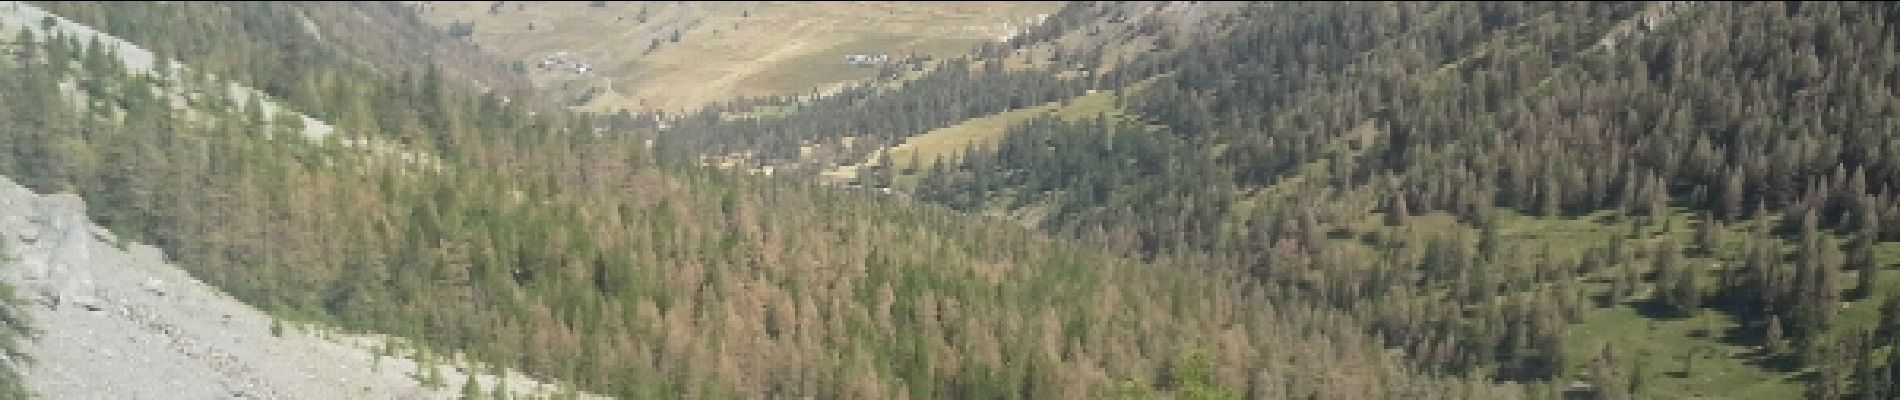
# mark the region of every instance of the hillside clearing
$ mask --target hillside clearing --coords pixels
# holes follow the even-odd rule
[[[791,5],[772,2],[603,2],[599,8],[588,2],[458,2],[408,1],[428,23],[445,28],[454,23],[471,23],[473,41],[504,60],[519,61],[536,84],[545,87],[576,77],[573,73],[540,71],[535,65],[551,53],[566,52],[593,67],[580,79],[603,91],[582,107],[589,110],[648,109],[679,111],[742,97],[803,94],[841,82],[870,78],[879,70],[874,66],[848,64],[844,57],[851,54],[883,54],[893,63],[911,54],[945,57],[967,53],[978,45],[1014,34],[1060,6],[1060,2],[930,2],[926,3],[818,2]]]

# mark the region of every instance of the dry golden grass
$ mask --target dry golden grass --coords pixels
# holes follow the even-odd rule
[[[909,138],[894,146],[873,151],[862,161],[850,164],[837,165],[820,172],[822,178],[833,183],[854,180],[863,166],[875,166],[882,153],[890,152],[892,161],[900,166],[906,166],[913,158],[923,167],[940,158],[947,162],[952,161],[970,144],[990,144],[1001,138],[1008,128],[1039,115],[1051,115],[1065,120],[1076,121],[1105,116],[1114,119],[1125,118],[1122,109],[1115,105],[1115,91],[1096,91],[1064,101],[1051,102],[1027,108],[1012,110],[970,119],[951,126],[937,129]],[[914,180],[915,176],[898,176],[897,180],[900,186],[907,186]]]
[[[537,85],[590,85],[609,89],[583,108],[600,111],[630,108],[678,111],[746,96],[802,94],[873,76],[875,68],[845,65],[846,54],[889,54],[893,61],[911,53],[943,57],[966,53],[984,41],[990,41],[1059,8],[1061,2],[612,2],[598,8],[587,2],[502,2],[496,13],[489,12],[495,2],[412,1],[427,22],[441,27],[457,21],[474,23],[473,41],[504,59],[523,61]],[[569,73],[542,72],[533,67],[542,57],[561,50],[595,66],[594,76],[578,79]],[[657,39],[661,43],[649,54],[642,53]],[[643,8],[648,12],[644,24],[638,18]],[[679,42],[668,40],[678,30]]]
[[[1052,102],[1029,108],[1014,110],[968,120],[958,124],[934,130],[911,138],[888,150],[893,161],[899,164],[907,163],[913,156],[924,165],[940,157],[948,161],[971,143],[989,144],[1000,138],[1008,128],[1039,115],[1046,114],[1073,121],[1094,118],[1098,115],[1121,116],[1121,110],[1115,106],[1113,92],[1100,91],[1073,98],[1067,106],[1060,102]],[[877,159],[874,154],[865,164],[875,164]]]

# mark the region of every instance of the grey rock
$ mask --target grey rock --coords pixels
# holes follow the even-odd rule
[[[163,281],[155,278],[153,279],[149,279],[141,285],[144,290],[157,296],[165,296],[166,294]]]
[[[46,307],[27,308],[43,335],[23,348],[36,362],[24,369],[26,386],[44,398],[107,399],[238,398],[279,399],[340,399],[344,398],[417,399],[451,398],[454,386],[434,390],[422,387],[413,377],[420,368],[416,362],[401,357],[376,359],[376,350],[384,347],[381,337],[334,334],[334,341],[294,329],[280,337],[270,336],[271,317],[218,291],[165,261],[162,250],[133,242],[122,248],[103,242],[117,237],[92,224],[83,213],[85,204],[73,195],[37,196],[0,176],[0,236],[15,263],[0,265],[0,280],[24,289],[15,292]],[[510,374],[508,385],[522,395],[547,393],[547,386],[518,374]],[[485,369],[451,369],[445,377],[454,383],[465,379],[463,372]],[[475,378],[487,388],[502,378],[479,373]],[[38,243],[22,243],[30,236]]]

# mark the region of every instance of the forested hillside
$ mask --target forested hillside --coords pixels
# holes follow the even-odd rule
[[[452,46],[388,3],[51,4],[47,7],[215,73],[246,82],[338,127],[340,139],[383,139],[442,164],[429,169],[283,133],[297,128],[202,87],[125,75],[96,46],[23,34],[0,69],[0,172],[42,191],[75,190],[115,232],[163,247],[205,280],[287,317],[389,332],[627,398],[1017,398],[1749,398],[1876,399],[1900,396],[1900,132],[1900,7],[1885,3],[1666,2],[1266,2],[1231,5],[1072,2],[1022,37],[933,65],[885,65],[876,80],[829,96],[748,98],[668,120],[654,114],[576,115],[482,91],[489,63],[476,51],[418,64],[390,50]],[[941,159],[880,159],[855,178],[905,197],[813,186],[811,175],[977,119],[1007,127]],[[360,51],[332,31],[362,12],[403,38]],[[705,159],[737,156],[745,167],[784,166],[772,178],[698,167]],[[1035,216],[1007,222],[974,214]]]
[[[1484,374],[1505,381],[1585,384],[1598,397],[1887,398],[1900,392],[1900,293],[1895,293],[1897,157],[1897,7],[1884,3],[1616,2],[1255,3],[1217,32],[1100,73],[1087,87],[1114,92],[1122,118],[1035,118],[1009,128],[995,145],[974,147],[942,160],[896,161],[899,188],[919,199],[967,211],[1041,210],[1043,228],[1096,243],[1162,257],[1195,254],[1245,270],[1279,301],[1320,301],[1369,322],[1372,331],[1429,371]],[[870,95],[852,107],[868,110],[909,93]],[[873,113],[871,125],[913,118],[903,114]],[[899,141],[915,131],[888,131]]]
[[[423,25],[413,10],[393,2],[297,2],[289,4],[250,1],[160,3],[56,2],[28,2],[54,13],[141,45],[161,57],[173,59],[225,79],[258,89],[292,102],[306,112],[326,113],[332,109],[326,102],[356,95],[338,88],[359,69],[390,76],[406,73],[420,75],[433,67],[456,85],[486,89],[524,101],[530,88],[526,79],[469,44]]]
[[[0,282],[0,398],[17,399],[26,397],[31,394],[24,386],[21,371],[32,366],[34,361],[21,350],[24,341],[37,339],[38,333],[31,318],[23,311],[22,302],[15,295],[15,287]],[[0,268],[17,268],[17,261],[0,255]],[[5,254],[6,249],[4,245],[0,245],[0,254]]]
[[[194,68],[247,79],[336,126],[339,133],[320,143],[302,139],[296,127],[210,89],[221,82],[202,74],[175,81],[126,73],[104,49],[67,38],[20,34],[0,68],[0,172],[40,192],[73,191],[85,198],[94,219],[131,240],[158,245],[198,278],[286,318],[384,332],[627,398],[1142,398],[1516,398],[1521,387],[1408,367],[1356,315],[1277,292],[1218,259],[1189,253],[1139,260],[1127,251],[1048,235],[927,205],[791,181],[747,176],[660,161],[638,136],[601,134],[590,118],[531,109],[450,77],[441,67],[363,68],[368,56],[346,53],[295,59],[300,46],[242,45],[217,58],[181,57]],[[193,40],[228,35],[213,26],[159,18],[151,24],[98,24],[148,48],[189,49]],[[122,7],[60,3],[53,10],[88,10],[81,21],[142,21],[200,5],[172,3]],[[391,141],[441,164],[397,162],[338,143],[355,137]],[[235,26],[264,26],[302,6],[255,2],[251,11],[220,14]],[[292,75],[259,60],[299,60]],[[315,34],[303,31],[263,43],[299,43]]]
[[[536,82],[543,91],[579,108],[608,112],[619,110],[685,112],[745,97],[828,93],[843,84],[867,80],[897,66],[921,59],[941,59],[970,53],[974,46],[1022,31],[1063,3],[1054,1],[866,2],[757,2],[605,1],[571,2],[511,1],[405,1],[423,20],[480,47]]]
[[[667,120],[665,124],[640,123],[658,115],[624,112],[610,119],[614,126],[653,134],[661,157],[752,169],[772,167],[776,174],[807,178],[829,169],[857,164],[877,153],[921,134],[981,116],[1073,98],[1094,89],[1118,87],[1160,73],[1158,61],[1179,50],[1179,44],[1241,22],[1235,15],[1240,3],[1192,4],[1177,2],[1068,2],[1042,24],[1008,41],[981,44],[973,54],[928,62],[917,60],[883,66],[875,79],[854,84],[828,96],[767,96],[746,98],[705,108]],[[862,172],[874,172],[883,167],[866,165]]]

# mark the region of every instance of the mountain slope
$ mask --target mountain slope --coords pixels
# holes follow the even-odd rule
[[[887,151],[897,151],[909,141],[942,142],[939,138],[917,138],[937,131],[988,137],[1002,132],[992,121],[1013,120],[1040,105],[1061,101],[1064,107],[1092,91],[1118,91],[1166,72],[1161,63],[1193,42],[1205,40],[1245,19],[1237,18],[1242,3],[1160,2],[1068,2],[1043,22],[1006,42],[982,44],[975,54],[917,65],[913,75],[880,77],[877,81],[850,86],[837,93],[816,98],[781,96],[750,99],[653,124],[616,123],[632,130],[659,127],[652,133],[663,155],[720,166],[792,176],[826,175],[831,182],[849,182]],[[1091,110],[1071,110],[1089,115],[1110,110],[1098,103],[1106,94],[1088,96]],[[940,156],[966,143],[953,138],[947,148],[929,152]],[[968,120],[984,126],[973,129],[958,128]]]
[[[1462,303],[1487,298],[1497,282],[1533,282],[1554,288],[1505,284],[1495,295],[1529,292],[1560,305],[1565,297],[1595,296],[1596,284],[1568,285],[1570,279],[1603,282],[1602,313],[1632,313],[1674,331],[1673,318],[1721,319],[1722,338],[1683,328],[1661,358],[1626,351],[1658,336],[1602,336],[1609,322],[1595,310],[1470,316],[1446,315],[1440,328],[1400,313],[1376,323],[1388,337],[1421,345],[1451,326],[1482,332],[1476,346],[1415,356],[1456,369],[1495,364],[1505,379],[1590,379],[1601,385],[1628,385],[1629,374],[1647,375],[1638,393],[1776,398],[1802,392],[1821,397],[1891,393],[1876,376],[1893,373],[1890,336],[1869,314],[1836,310],[1874,310],[1883,299],[1888,241],[1890,169],[1884,155],[1892,130],[1857,115],[1891,115],[1888,68],[1891,21],[1841,15],[1893,15],[1882,7],[1861,3],[1794,7],[1765,3],[1675,5],[1595,3],[1584,5],[1418,5],[1422,23],[1370,24],[1403,27],[1386,38],[1349,36],[1362,31],[1342,24],[1376,15],[1386,6],[1344,7],[1336,20],[1317,19],[1305,40],[1262,28],[1243,40],[1189,52],[1174,65],[1179,71],[1129,100],[1130,112],[1166,124],[1170,134],[1128,146],[1126,129],[1059,123],[1025,124],[988,154],[966,161],[975,175],[950,171],[918,180],[944,183],[919,190],[923,198],[979,209],[993,203],[972,200],[1001,195],[1058,210],[1049,227],[1079,234],[1097,225],[1130,230],[1131,245],[1157,252],[1182,246],[1242,254],[1271,252],[1275,247],[1315,248],[1323,278],[1287,273],[1316,267],[1309,261],[1269,259],[1250,262],[1258,275],[1356,309],[1429,300],[1434,295],[1386,294],[1396,289],[1463,292]],[[1776,376],[1771,387],[1736,385],[1694,374],[1663,375],[1659,366],[1608,368],[1592,363],[1649,363],[1706,357],[1698,348],[1729,349],[1728,376]],[[1590,236],[1587,242],[1532,240],[1523,248],[1483,250],[1485,230],[1538,232],[1573,218],[1601,218],[1603,231],[1638,234]],[[1572,355],[1527,363],[1523,352],[1555,344],[1487,349],[1491,338],[1566,341]],[[1690,229],[1752,238],[1732,248],[1699,247]],[[1361,263],[1396,272],[1445,284],[1401,285],[1366,271]],[[1626,21],[1663,21],[1651,9],[1677,13],[1654,31],[1630,37]],[[1313,46],[1378,46],[1383,39],[1397,45],[1354,54],[1305,51]],[[1425,250],[1424,259],[1371,253],[1394,247]],[[1333,238],[1364,237],[1371,248],[1314,237],[1314,229]],[[1555,263],[1563,272],[1509,266],[1520,262]],[[1120,159],[1177,160],[1172,165],[1114,164]],[[1431,261],[1447,250],[1452,260],[1485,253],[1469,263]],[[1461,230],[1472,233],[1448,243],[1434,237]],[[1500,218],[1506,209],[1537,218]],[[1743,26],[1776,26],[1773,36]],[[1470,354],[1496,356],[1496,362],[1471,361]],[[1361,283],[1330,287],[1313,284],[1338,280]],[[1621,378],[1581,373],[1606,368]],[[1784,255],[1792,264],[1755,260]],[[1847,46],[1852,36],[1873,45]],[[1431,28],[1433,18],[1456,24]],[[1611,48],[1601,38],[1624,38]],[[1259,43],[1295,43],[1262,49]]]
[[[1046,230],[1151,255],[1202,254],[1248,272],[1283,300],[1315,299],[1366,319],[1378,334],[1426,370],[1481,374],[1559,392],[1566,387],[1605,396],[1753,398],[1891,396],[1900,352],[1892,279],[1895,217],[1893,149],[1894,8],[1881,3],[1664,2],[1320,3],[1252,3],[1204,37],[1180,42],[1176,50],[1134,58],[1084,82],[1097,90],[1125,89],[1118,104],[1125,119],[1030,118],[1017,122],[991,143],[886,179],[917,184],[912,197],[974,213],[1033,214]],[[864,115],[859,126],[884,127],[874,149],[927,130],[903,127],[925,113]],[[682,122],[665,135],[692,136],[775,124]],[[718,152],[777,154],[784,141],[763,140],[718,148]],[[852,106],[868,110],[911,93],[869,93]],[[795,126],[802,116],[788,114],[774,123]],[[990,51],[972,64],[1001,64]]]
[[[21,372],[35,364],[35,360],[23,349],[27,343],[38,338],[41,331],[36,327],[36,323],[26,308],[26,304],[17,295],[17,288],[8,282],[0,281],[0,397],[13,398],[26,398],[32,393]],[[10,247],[0,243],[0,273],[11,273],[11,269],[16,268],[16,260],[7,255],[11,253]]]
[[[434,26],[467,30],[467,37],[534,79],[541,87],[564,92],[592,89],[597,94],[581,95],[588,110],[611,112],[624,109],[678,112],[741,98],[801,94],[829,90],[848,82],[865,80],[912,55],[945,58],[967,53],[980,44],[1011,36],[1057,8],[1060,2],[954,2],[932,3],[857,2],[729,2],[701,3],[650,1],[568,2],[416,2],[406,2]],[[567,65],[544,68],[540,62],[559,53],[562,60],[586,64],[587,73]],[[854,65],[845,59],[848,55],[887,55],[886,61]]]
[[[110,5],[94,2],[26,2],[65,17],[146,46],[160,57],[178,60],[202,70],[313,108],[294,93],[323,86],[334,75],[308,67],[343,62],[392,74],[407,73],[420,74],[434,66],[452,81],[493,90],[526,100],[527,81],[472,46],[421,25],[412,10],[390,2],[361,3],[305,2],[273,6],[260,2],[222,2],[218,3],[162,2]],[[246,57],[266,48],[280,57],[258,58]]]
[[[1217,394],[1323,398],[1518,398],[1521,388],[1413,371],[1368,335],[1356,317],[1300,301],[1280,300],[1221,264],[1189,254],[1142,263],[1114,251],[922,205],[786,181],[743,176],[657,161],[638,137],[599,134],[591,120],[564,113],[536,113],[428,69],[419,76],[362,68],[354,58],[313,58],[307,69],[333,75],[335,97],[288,101],[336,123],[341,133],[407,145],[440,159],[441,168],[405,168],[330,140],[319,142],[278,134],[294,127],[221,98],[194,116],[164,106],[169,87],[115,68],[112,53],[58,37],[26,37],[22,55],[0,61],[0,171],[41,192],[69,190],[88,200],[88,216],[130,240],[159,246],[194,277],[281,318],[406,337],[430,353],[460,352],[475,360],[621,397],[709,398],[810,397],[837,398],[1097,398],[1117,394]],[[177,37],[156,36],[140,46],[173,48],[201,33],[179,24]],[[239,23],[279,15],[276,3],[257,3],[252,11],[228,16]],[[281,58],[285,48],[247,46],[232,50],[248,58]],[[127,20],[143,11],[100,5],[97,18]],[[257,74],[260,87],[284,86],[277,75]],[[67,79],[89,84],[81,93],[57,89]],[[83,97],[91,107],[66,107],[67,96]]]
[[[32,359],[21,382],[37,396],[48,398],[167,398],[190,397],[332,398],[363,397],[397,399],[444,398],[460,387],[425,387],[418,379],[423,368],[441,368],[447,382],[462,384],[461,372],[449,365],[419,364],[403,354],[380,354],[383,347],[378,337],[349,337],[348,341],[304,330],[273,328],[272,317],[236,301],[163,261],[164,254],[144,244],[126,243],[86,220],[84,204],[72,195],[38,196],[0,177],[0,232],[13,264],[0,271],[0,280],[17,285],[22,303],[17,311],[30,316],[42,339],[26,342],[22,354]],[[538,384],[517,374],[506,387],[518,388],[512,396],[547,395]],[[485,387],[495,388],[495,377],[484,375],[477,381]]]

